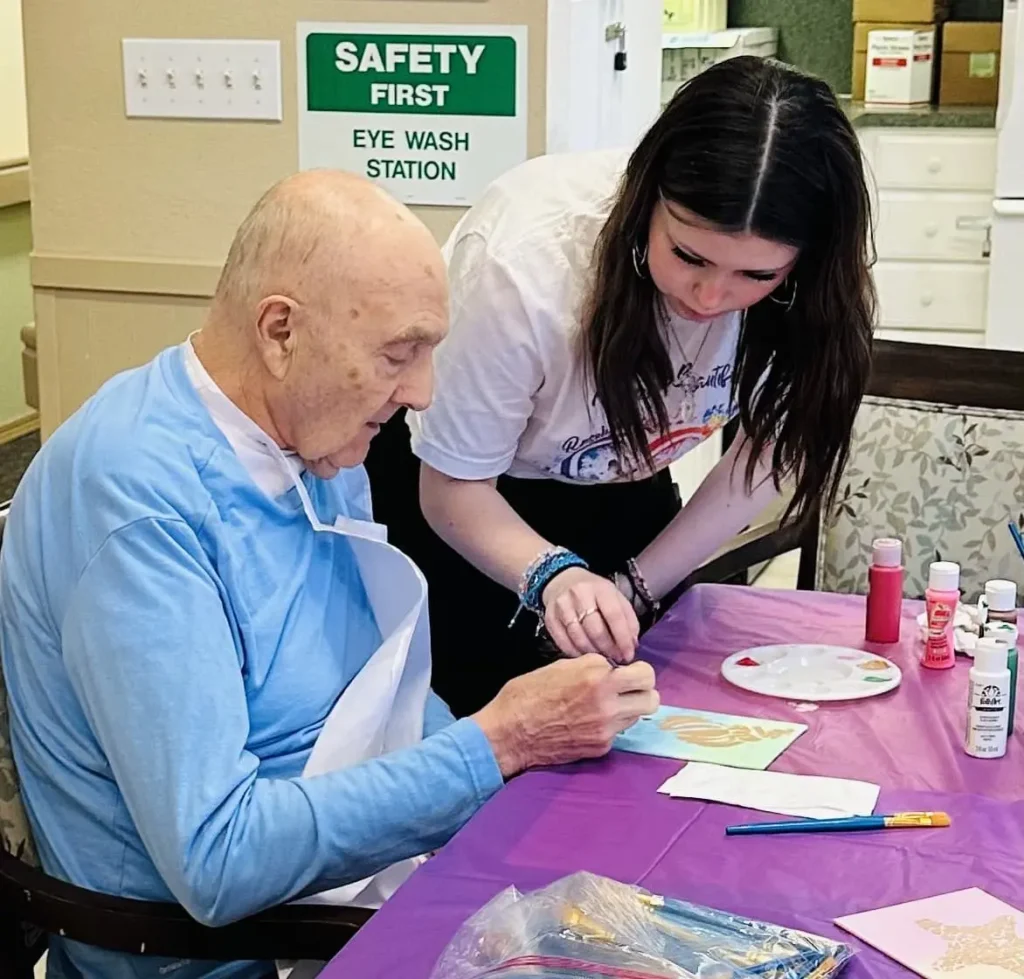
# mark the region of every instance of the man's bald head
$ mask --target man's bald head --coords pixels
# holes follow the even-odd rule
[[[270,188],[252,209],[235,235],[216,290],[215,301],[228,315],[241,312],[270,294],[299,295],[312,300],[311,292],[327,287],[334,296],[340,284],[358,292],[361,287],[379,283],[381,259],[402,250],[424,270],[443,277],[443,263],[434,240],[421,221],[404,206],[363,177],[337,170],[312,170],[287,177]]]
[[[321,169],[297,174],[279,182],[261,198],[238,230],[220,279],[208,321],[195,345],[202,361],[227,394],[283,447],[295,450],[317,475],[331,476],[341,467],[361,463],[375,430],[402,406],[422,409],[432,394],[432,350],[447,332],[447,287],[443,258],[429,230],[406,208],[362,177]]]

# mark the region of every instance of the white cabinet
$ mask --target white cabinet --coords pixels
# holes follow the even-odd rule
[[[986,248],[986,231],[977,225],[991,214],[992,195],[953,193],[939,194],[915,191],[883,191],[879,194],[876,228],[876,246],[879,259],[946,261],[955,262],[976,262],[984,259]]]
[[[976,190],[992,194],[994,190],[996,146],[994,134],[960,130],[936,129],[904,130],[875,130],[874,172],[880,187],[911,190]]]
[[[874,276],[885,325],[893,329],[962,330],[984,331],[987,298],[988,266],[982,262],[957,264],[910,261],[880,261],[875,267]]]
[[[983,346],[988,285],[988,235],[984,225],[991,215],[994,184],[996,141],[994,130],[863,128],[860,135],[872,189],[877,257],[874,277],[879,296],[878,336],[883,338]]]

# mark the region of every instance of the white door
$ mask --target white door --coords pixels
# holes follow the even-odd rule
[[[1004,0],[1004,14],[997,127],[997,160],[994,210],[991,227],[991,255],[986,346],[999,349],[1024,350],[1024,328],[1020,319],[1021,271],[1024,266],[1024,17],[1018,0]]]
[[[655,119],[660,106],[662,6],[660,0],[548,0],[547,107],[547,153],[583,151],[634,145]]]
[[[1017,0],[1004,0],[1004,18],[998,116],[998,149],[995,198],[1024,198],[1024,21]]]

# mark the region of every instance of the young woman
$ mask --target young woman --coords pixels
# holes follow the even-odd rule
[[[633,152],[541,157],[500,178],[462,220],[446,246],[451,288],[451,333],[436,354],[436,400],[426,412],[394,422],[374,447],[369,465],[379,517],[391,527],[391,540],[421,564],[430,585],[435,687],[459,715],[478,709],[508,679],[543,663],[547,637],[566,656],[596,651],[618,662],[633,657],[641,620],[657,611],[658,600],[759,515],[785,482],[794,489],[789,514],[796,519],[833,490],[869,372],[874,296],[869,274],[870,230],[869,199],[856,135],[825,83],[776,63],[737,57],[700,74],[679,92]],[[741,433],[681,512],[667,467],[737,415]],[[411,497],[418,469],[423,522]]]

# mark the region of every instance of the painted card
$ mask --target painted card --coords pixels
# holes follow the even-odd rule
[[[723,714],[681,707],[663,706],[654,714],[640,720],[616,739],[614,747],[620,750],[688,761],[696,761],[747,769],[764,770],[806,730],[808,726],[788,722]]]
[[[837,925],[926,979],[1004,979],[1024,979],[1024,914],[980,889],[974,888],[926,899],[836,919]]]

